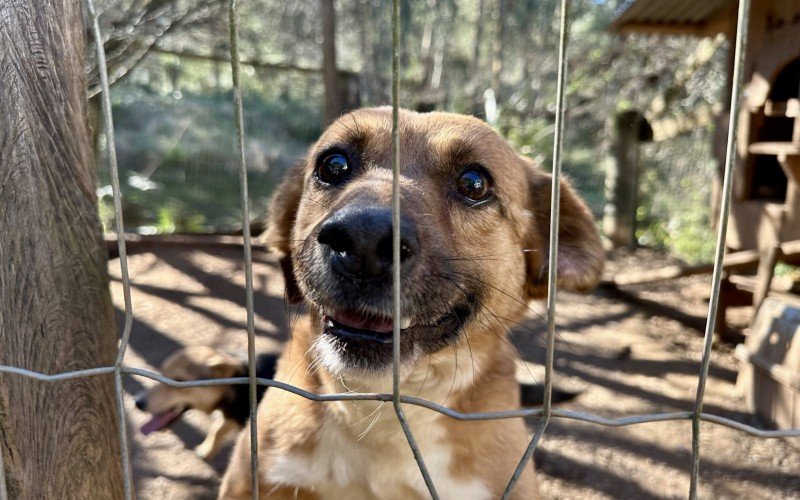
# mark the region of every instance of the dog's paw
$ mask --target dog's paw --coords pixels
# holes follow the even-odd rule
[[[213,446],[209,443],[204,442],[195,448],[194,452],[200,459],[205,460],[209,460],[213,458],[214,452]]]

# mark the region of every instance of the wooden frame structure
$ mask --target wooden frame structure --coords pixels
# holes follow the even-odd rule
[[[779,261],[800,262],[800,35],[800,3],[796,0],[764,0],[753,3],[750,13],[750,35],[746,54],[744,95],[740,109],[732,111],[739,114],[737,153],[734,170],[733,196],[726,245],[731,253],[727,259],[737,263],[727,273],[758,270],[755,279],[742,277],[726,278],[726,292],[722,298],[721,313],[723,319],[726,304],[741,301],[733,295],[751,294],[753,303],[757,308],[769,292],[775,265]],[[732,41],[736,34],[737,0],[637,0],[615,20],[611,30],[625,34],[687,35],[705,37],[723,34]],[[724,158],[725,131],[732,112],[726,108],[718,119],[715,150],[722,165]],[[647,282],[658,276],[671,277],[699,272],[699,267],[646,273]],[[729,83],[733,67],[729,64]]]

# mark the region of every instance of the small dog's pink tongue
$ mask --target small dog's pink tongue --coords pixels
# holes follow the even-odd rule
[[[351,312],[337,312],[336,316],[329,316],[334,320],[339,323],[348,327],[357,329],[366,330],[382,333],[391,333],[393,328],[393,322],[391,318],[385,318],[367,317]]]
[[[166,412],[153,415],[153,417],[140,428],[141,434],[147,435],[153,432],[161,430],[165,428],[180,416],[181,412],[178,410],[171,410]]]

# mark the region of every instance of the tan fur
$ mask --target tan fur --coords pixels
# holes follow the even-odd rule
[[[525,313],[527,300],[545,296],[546,282],[550,180],[529,161],[518,156],[501,137],[476,118],[444,113],[417,114],[403,110],[400,117],[402,206],[414,216],[423,240],[441,255],[469,261],[469,271],[480,279],[482,302],[454,344],[401,366],[402,392],[440,403],[465,413],[518,409],[519,388],[515,378],[515,354],[507,339],[507,329]],[[390,402],[361,401],[316,403],[270,387],[258,411],[259,489],[262,498],[425,498],[427,493]],[[265,243],[282,256],[294,261],[294,274],[286,279],[302,278],[305,270],[297,267],[295,250],[334,209],[356,199],[387,205],[391,193],[389,108],[359,110],[336,121],[312,148],[306,165],[292,169],[274,197]],[[531,438],[521,418],[465,423],[416,406],[404,405],[404,410],[442,498],[499,498]],[[320,332],[321,317],[315,308],[298,321],[278,366],[276,378],[315,393],[362,392],[391,392],[391,374],[333,376],[316,362],[313,345]],[[565,182],[561,187],[559,287],[585,292],[598,281],[604,259],[599,237],[586,207]],[[314,158],[329,145],[358,141],[366,170],[341,190],[323,193],[312,189]],[[448,194],[454,172],[471,163],[479,163],[491,171],[499,205],[482,211],[457,205]],[[219,498],[248,498],[250,493],[248,432],[241,432]],[[514,493],[515,498],[538,498],[536,479],[532,463],[524,472]]]
[[[191,346],[180,349],[168,357],[162,364],[160,370],[163,376],[179,381],[189,381],[205,379],[233,377],[241,367],[241,361],[224,353],[207,346]],[[195,409],[211,415],[218,408],[221,402],[233,392],[232,386],[174,387],[162,383],[158,383],[145,391],[148,412],[156,414],[175,409]],[[202,459],[210,459],[219,451],[226,440],[242,428],[238,423],[216,414],[206,438],[195,450]]]

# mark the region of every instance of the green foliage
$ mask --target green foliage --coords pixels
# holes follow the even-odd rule
[[[240,185],[230,92],[209,95],[186,92],[161,94],[146,86],[127,85],[114,88],[113,100],[126,229],[141,232],[202,232],[237,229],[241,226]],[[254,92],[245,97],[247,140],[246,144],[251,200],[254,216],[263,211],[272,190],[284,172],[319,133],[319,110],[310,104],[294,101],[266,101]],[[109,172],[101,170],[101,219],[107,229],[113,225]]]
[[[225,2],[174,0],[103,0],[105,29],[110,33],[107,49],[121,48],[110,60],[113,68],[136,68],[112,90],[127,228],[147,232],[228,230],[240,227],[239,184],[234,143],[230,67],[224,62],[153,53],[139,61],[140,48],[154,43],[165,49],[226,57],[228,47]],[[497,98],[498,117],[494,124],[523,154],[535,159],[545,169],[551,169],[559,21],[558,0],[428,0],[424,2],[401,1],[401,105],[414,109],[440,109],[485,117],[484,92],[491,87]],[[702,107],[719,112],[724,80],[725,51],[719,50],[709,60],[694,64],[694,54],[708,42],[686,37],[618,36],[608,31],[609,25],[630,0],[575,0],[572,8],[563,168],[598,217],[604,212],[604,161],[610,151],[606,125],[619,109],[638,109],[652,119],[687,117]],[[710,186],[713,173],[710,130],[702,128],[643,148],[637,236],[640,244],[666,249],[690,261],[706,260],[713,245],[709,225]],[[283,171],[300,156],[320,133],[323,88],[320,73],[257,68],[246,64],[242,67],[249,175],[254,214],[258,214]],[[279,2],[253,0],[240,4],[242,57],[267,63],[321,68],[321,20],[318,0]],[[356,0],[337,3],[337,66],[357,73],[362,106],[388,104],[391,51],[390,0]],[[113,222],[109,196],[102,196],[101,215],[106,226]],[[107,173],[101,174],[101,185],[108,185]]]
[[[800,282],[800,267],[782,262],[778,262],[775,266],[775,276],[789,278],[796,282]]]
[[[711,130],[697,130],[694,134],[651,145],[644,148],[640,182],[639,205],[636,216],[637,222],[636,236],[639,244],[665,250],[690,263],[707,262],[711,260],[715,246],[715,238],[710,218],[710,200],[716,162],[711,159]]]
[[[604,172],[602,162],[597,161],[598,156],[592,142],[581,142],[571,134],[567,134],[567,141],[570,145],[563,151],[562,171],[572,184],[584,198],[596,216],[601,216],[604,202]],[[524,155],[531,157],[546,171],[552,171],[552,156],[554,125],[550,120],[540,118],[523,121],[520,117],[512,115],[500,121],[499,128],[513,145]]]

